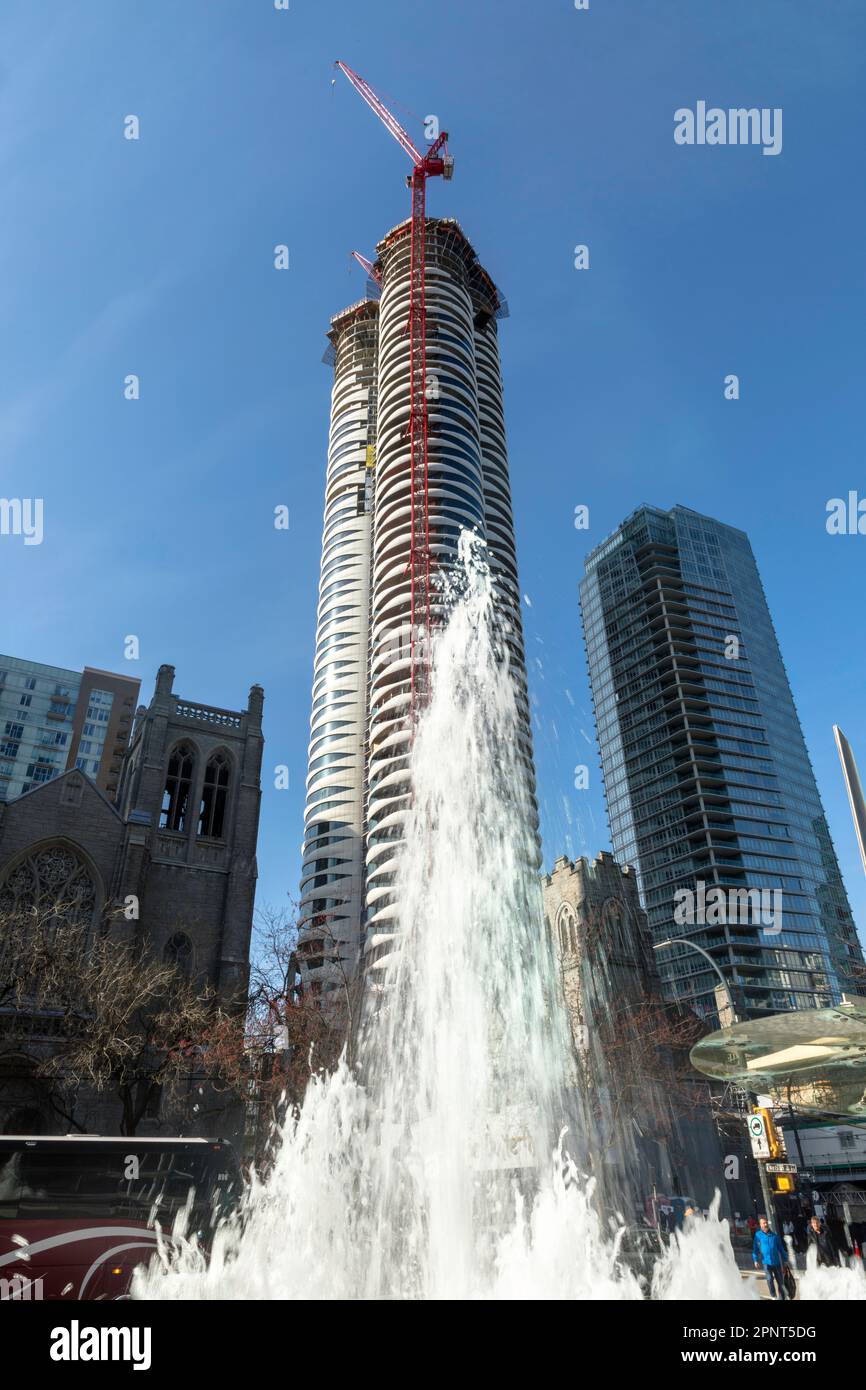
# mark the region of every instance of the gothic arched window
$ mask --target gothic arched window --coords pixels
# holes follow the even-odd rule
[[[575,915],[573,909],[567,904],[563,904],[560,910],[557,921],[559,936],[559,944],[561,955],[574,954],[577,950],[577,936]]]
[[[608,941],[608,949],[621,953],[628,953],[629,947],[624,927],[622,904],[616,899],[609,899],[605,905],[603,915]]]
[[[186,975],[190,975],[192,964],[192,944],[190,939],[184,932],[176,932],[166,944],[163,955],[166,963],[173,966]]]
[[[220,839],[223,835],[230,775],[230,765],[228,755],[219,751],[211,757],[207,764],[202,792],[197,833],[200,837]]]
[[[64,845],[48,845],[33,850],[15,865],[0,885],[0,915],[12,919],[22,919],[26,914],[37,925],[40,920],[44,925],[80,927],[88,932],[100,904],[95,880],[84,860],[71,848]]]
[[[173,750],[169,759],[160,817],[160,829],[184,832],[189,829],[190,806],[192,781],[195,759],[194,751],[191,745],[182,743]]]

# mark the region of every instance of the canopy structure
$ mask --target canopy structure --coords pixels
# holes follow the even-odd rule
[[[696,1069],[713,1079],[736,1083],[748,1091],[779,1094],[795,1108],[837,1115],[866,1116],[866,998],[843,994],[841,1003],[831,1008],[797,1011],[740,1022],[703,1038],[691,1051],[690,1058]]]

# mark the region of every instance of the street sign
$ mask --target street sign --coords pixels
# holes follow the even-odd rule
[[[754,1113],[749,1116],[748,1123],[748,1131],[750,1136],[753,1156],[757,1158],[767,1159],[771,1157],[771,1150],[764,1117],[761,1113]]]
[[[766,1172],[774,1174],[785,1174],[796,1175],[798,1171],[797,1166],[794,1164],[775,1162],[768,1162],[766,1165]]]

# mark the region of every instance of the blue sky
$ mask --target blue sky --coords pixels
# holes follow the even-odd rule
[[[831,735],[834,720],[845,729],[866,772],[862,604],[866,538],[826,535],[826,500],[866,487],[862,440],[864,357],[863,160],[866,9],[860,0],[593,0],[585,13],[568,0],[441,0],[429,7],[398,0],[296,0],[282,13],[268,0],[90,0],[74,7],[6,0],[0,25],[0,159],[8,209],[0,233],[0,495],[45,498],[45,541],[39,547],[0,537],[0,650],[57,665],[136,671],[148,698],[159,663],[175,663],[177,690],[187,698],[238,708],[254,680],[266,687],[266,769],[289,764],[289,791],[264,778],[259,901],[280,904],[297,889],[330,377],[320,360],[329,316],[363,294],[363,275],[348,260],[408,213],[405,156],[331,64],[339,56],[390,97],[418,142],[422,129],[405,110],[440,116],[457,162],[453,183],[431,185],[429,211],[458,218],[509,301],[512,316],[501,328],[507,419],[532,691],[547,864],[561,852],[593,854],[609,845],[576,603],[583,555],[639,504],[684,504],[748,530],[758,561],[856,916],[866,925],[866,891]],[[675,146],[673,111],[696,104],[783,108],[783,153],[765,158],[759,148]],[[290,532],[272,529],[273,506],[289,505]],[[273,270],[274,244],[290,246],[290,271]],[[123,638],[140,636],[141,661],[123,661]],[[590,763],[591,789],[574,791],[573,768]],[[123,400],[126,374],[140,375],[141,400]],[[740,375],[741,399],[724,400],[725,374]],[[589,244],[590,270],[573,269],[575,244]],[[590,506],[590,531],[574,531],[576,504]],[[140,117],[140,140],[122,138],[126,115]]]

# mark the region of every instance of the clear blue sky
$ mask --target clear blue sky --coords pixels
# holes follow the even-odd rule
[[[0,25],[0,143],[6,210],[1,231],[0,495],[45,498],[45,542],[39,547],[0,537],[0,650],[53,664],[124,669],[123,636],[141,637],[140,676],[148,699],[158,664],[172,662],[184,697],[237,708],[254,680],[266,687],[266,768],[288,763],[292,788],[277,792],[266,776],[260,845],[260,901],[281,902],[297,889],[330,377],[320,360],[329,316],[363,293],[363,276],[347,260],[407,214],[406,158],[331,64],[339,56],[420,117],[434,112],[450,132],[456,179],[431,186],[430,212],[458,217],[511,304],[501,331],[512,476],[527,631],[547,863],[563,851],[594,854],[608,842],[578,617],[577,588],[584,554],[640,503],[685,504],[748,530],[754,546],[858,923],[866,924],[866,893],[830,730],[835,720],[847,731],[866,773],[863,614],[866,537],[828,537],[826,499],[866,487],[863,457],[866,6],[859,0],[596,0],[582,13],[568,0],[440,0],[432,7],[399,0],[296,0],[282,13],[268,0],[90,0],[78,5],[6,0]],[[696,104],[783,108],[783,153],[770,159],[757,148],[675,146],[673,111]],[[592,766],[591,790],[573,790],[577,762]],[[291,270],[272,269],[274,244],[290,246]],[[723,376],[740,375],[741,400],[723,400]],[[573,530],[575,504],[590,505],[590,532]],[[122,399],[126,374],[140,374],[141,400]],[[288,534],[271,527],[278,502],[292,511]],[[590,245],[590,270],[573,269],[574,244]],[[126,115],[141,118],[139,142],[121,136]]]

